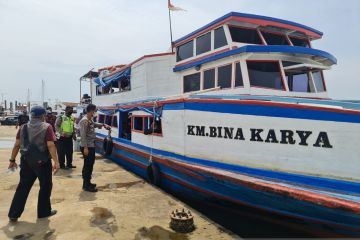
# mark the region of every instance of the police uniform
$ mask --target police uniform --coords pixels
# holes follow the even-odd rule
[[[76,167],[72,165],[73,159],[73,137],[75,133],[74,130],[75,118],[71,116],[67,116],[64,114],[59,117],[56,121],[56,131],[59,133],[60,137],[58,140],[57,145],[58,156],[61,168],[65,168],[65,156],[66,158],[66,167],[68,168],[72,168]]]
[[[92,184],[91,181],[94,163],[95,163],[95,145],[96,135],[95,128],[101,128],[105,125],[93,122],[92,119],[89,120],[86,115],[79,121],[81,141],[80,144],[84,159],[84,163],[82,172],[83,180],[83,188],[85,191],[89,191],[93,192],[97,191],[96,188],[96,184]],[[88,147],[88,155],[84,155],[84,149]]]

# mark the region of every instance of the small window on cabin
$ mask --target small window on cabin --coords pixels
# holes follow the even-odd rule
[[[208,69],[210,70],[205,70],[204,73],[203,88],[204,90],[208,89],[215,88],[215,69]]]
[[[161,118],[155,118],[155,122],[153,117],[147,117],[143,120],[145,120],[145,126],[144,133],[145,135],[156,134],[162,134]]]
[[[240,62],[237,62],[235,65],[236,69],[235,67],[235,87],[242,87],[244,86],[243,81],[241,67]]]
[[[200,73],[195,73],[190,75],[184,76],[184,84],[183,82],[184,93],[196,91],[200,91]]]
[[[189,58],[192,57],[193,57],[193,40],[177,47],[177,60],[178,62]]]
[[[105,115],[100,114],[98,117],[99,121],[97,122],[101,123],[105,123]]]
[[[264,31],[261,31],[262,34],[266,41],[267,45],[289,45],[289,41],[288,43],[286,36],[282,34],[277,34]]]
[[[289,90],[293,92],[312,92],[311,89],[310,84],[309,75],[308,71],[302,72],[292,72],[294,71],[288,72],[286,71],[285,73],[287,82],[288,84]]]
[[[249,74],[250,85],[254,87],[260,87],[274,89],[283,90],[284,88],[282,80],[282,78],[280,70],[279,62],[271,62],[251,61],[247,61],[247,65]]]
[[[227,45],[227,41],[226,36],[224,30],[224,29],[225,28],[221,27],[214,30],[214,48],[216,49]]]
[[[228,64],[230,65],[223,66],[218,68],[218,87],[225,88],[231,88],[232,72],[232,64]]]
[[[210,32],[206,34],[197,38],[196,41],[196,55],[199,55],[206,52],[211,51],[211,32]]]
[[[133,130],[142,131],[143,131],[143,117],[134,117]]]
[[[118,128],[118,120],[117,116],[113,116],[112,121],[112,122],[111,126],[117,128]]]
[[[112,124],[112,116],[105,116],[105,124],[109,125],[110,127]]]
[[[229,27],[231,36],[233,41],[236,42],[252,44],[262,44],[262,41],[256,29],[239,27],[235,27],[231,26],[233,27]]]
[[[312,72],[314,83],[316,87],[317,92],[325,92],[325,88],[323,79],[323,75],[322,75],[321,71],[315,71],[313,72]]]
[[[310,48],[310,44],[308,40],[306,39],[294,37],[289,37],[290,40],[294,46],[296,46]]]

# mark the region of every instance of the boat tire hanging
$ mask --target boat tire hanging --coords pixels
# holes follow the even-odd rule
[[[108,136],[104,139],[103,144],[103,152],[105,156],[110,156],[112,154],[113,146],[113,141],[111,136]]]
[[[149,182],[153,184],[154,185],[159,186],[160,184],[160,170],[157,164],[151,162],[147,168],[147,174]]]

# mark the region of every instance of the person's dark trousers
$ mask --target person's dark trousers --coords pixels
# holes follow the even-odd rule
[[[52,167],[51,160],[44,164],[40,166],[33,168],[28,165],[26,161],[21,158],[20,171],[20,181],[17,188],[7,217],[12,218],[19,218],[24,210],[28,195],[36,179],[38,178],[40,183],[40,188],[38,196],[38,203],[37,210],[38,218],[48,217],[51,213],[51,204],[50,199],[52,188]]]
[[[72,166],[73,156],[73,138],[71,137],[60,137],[60,138],[57,142],[57,149],[59,162],[61,167],[64,167],[65,165],[65,156],[66,158],[66,165],[68,166]]]
[[[81,147],[81,151],[83,154],[84,159],[84,163],[82,171],[82,175],[84,182],[89,183],[90,183],[92,176],[93,168],[95,161],[95,148],[91,147],[88,148],[89,152],[87,156],[84,155],[84,149],[85,148]]]

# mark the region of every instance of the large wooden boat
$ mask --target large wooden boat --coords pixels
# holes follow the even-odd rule
[[[297,23],[263,16],[231,12],[174,42],[174,47],[169,52],[144,56],[129,64],[113,66],[99,70],[100,77],[92,80],[92,99],[100,109],[97,121],[107,123],[113,126],[112,136],[113,146],[104,150],[103,143],[108,134],[101,130],[97,133],[97,151],[141,176],[162,187],[197,200],[223,202],[259,209],[277,216],[304,222],[310,226],[333,236],[360,236],[360,103],[333,100],[328,97],[325,80],[326,72],[338,61],[329,53],[312,48],[312,42],[323,37],[320,31]]]

